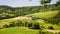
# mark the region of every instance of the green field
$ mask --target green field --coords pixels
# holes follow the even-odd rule
[[[13,27],[11,28],[7,28],[0,30],[0,34],[34,34],[38,33],[38,30],[32,30],[25,27]]]

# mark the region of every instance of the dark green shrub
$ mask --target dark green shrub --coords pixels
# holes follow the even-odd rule
[[[54,29],[53,26],[50,26],[47,28],[53,30]]]
[[[41,29],[40,25],[38,24],[40,23],[34,23],[32,28],[30,29]]]
[[[32,23],[28,23],[28,27],[32,27]]]
[[[15,27],[17,25],[14,23],[9,24],[10,27]]]
[[[60,34],[60,32],[57,33]]]
[[[3,27],[0,27],[0,29],[3,29]]]
[[[2,26],[5,28],[9,28],[9,25],[6,24]]]
[[[41,26],[41,29],[46,29],[45,26]]]
[[[23,22],[21,25],[24,26],[25,26]]]
[[[21,24],[23,23],[16,23],[16,27],[17,25],[18,27],[23,25]]]
[[[25,22],[25,27],[28,27],[28,22]]]

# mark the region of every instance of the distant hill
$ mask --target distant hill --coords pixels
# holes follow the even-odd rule
[[[51,5],[47,5],[45,7],[47,8],[45,8],[42,6],[33,6],[21,7],[14,7],[3,5],[0,6],[0,19],[6,19],[15,17],[20,16],[22,16],[34,13],[43,12],[45,12],[57,10],[59,9],[59,6],[55,4]],[[44,10],[45,11],[43,11],[43,10]]]

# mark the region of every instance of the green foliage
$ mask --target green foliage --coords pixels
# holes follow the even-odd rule
[[[47,28],[52,30],[55,29],[51,26],[50,26]]]
[[[15,17],[15,15],[13,14],[9,14],[5,13],[7,14],[4,13],[0,15],[0,19],[3,19]]]
[[[12,18],[13,17],[22,16],[34,13],[43,12],[43,9],[45,13],[46,12],[55,10],[58,10],[60,5],[55,4],[51,5],[45,5],[44,7],[46,8],[43,8],[43,6],[33,6],[32,8],[31,6],[25,7],[18,7],[14,8],[14,7],[7,6],[3,5],[5,6],[0,6],[0,19]],[[49,2],[52,0],[47,0]],[[40,0],[42,1],[44,0]]]
[[[36,13],[37,12],[41,12],[39,10],[41,9],[38,7],[21,7],[17,8],[19,7],[16,8],[7,6],[0,6],[0,19],[13,18],[11,17],[23,16],[29,14]]]
[[[57,33],[60,34],[60,32]]]
[[[51,3],[50,2],[51,0],[41,0],[41,4]]]
[[[59,0],[56,2],[59,6],[60,4],[60,0]]]
[[[41,25],[40,27],[39,23],[34,23],[32,28],[30,29],[41,29]]]
[[[9,28],[9,25],[6,24],[2,26],[5,28]]]

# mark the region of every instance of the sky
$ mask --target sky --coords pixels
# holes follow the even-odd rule
[[[33,1],[25,0],[0,0],[0,5],[6,5],[14,7],[18,7],[29,6],[37,6],[41,5],[39,1],[41,0],[31,0]],[[52,4],[56,3],[57,0],[52,0],[51,3]]]

